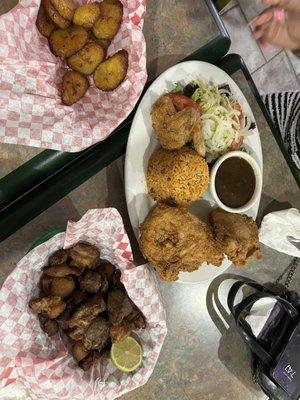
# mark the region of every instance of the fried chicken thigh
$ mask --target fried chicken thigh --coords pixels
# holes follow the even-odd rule
[[[210,217],[214,232],[216,236],[216,239],[229,259],[237,266],[245,266],[251,258],[258,259],[262,256],[259,247],[258,228],[253,219],[245,215],[235,214],[219,209],[216,209],[211,212]]]
[[[183,271],[191,272],[198,269],[202,263],[210,263],[219,266],[223,258],[223,254],[207,225],[192,214],[185,208],[171,207],[164,204],[159,204],[146,219],[141,227],[140,248],[144,256],[162,279],[168,281],[172,281],[177,280],[180,272]]]
[[[185,145],[188,141],[192,140],[196,130],[201,127],[201,121],[200,114],[191,107],[187,107],[180,111],[177,111],[171,99],[168,95],[162,95],[154,104],[151,111],[152,123],[158,139],[163,148],[170,150],[178,149]]]

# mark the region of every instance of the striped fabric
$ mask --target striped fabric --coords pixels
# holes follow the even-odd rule
[[[294,92],[283,92],[267,94],[263,96],[263,100],[277,128],[280,132],[284,143],[293,162],[300,171],[300,91],[296,91]]]

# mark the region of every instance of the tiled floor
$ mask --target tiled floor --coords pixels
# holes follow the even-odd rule
[[[229,33],[232,42],[230,52],[240,54],[244,59],[261,94],[272,92],[288,90],[300,90],[300,60],[293,53],[271,46],[262,49],[259,44],[253,37],[251,33],[251,29],[248,23],[251,19],[259,14],[264,8],[260,0],[232,0],[230,4],[222,15],[222,18]]]

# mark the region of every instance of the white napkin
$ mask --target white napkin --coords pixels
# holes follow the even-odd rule
[[[258,337],[265,325],[277,301],[275,298],[263,298],[256,301],[251,308],[249,315],[246,316],[245,319],[250,326],[253,333],[255,337]]]
[[[260,242],[280,252],[282,252],[294,257],[300,257],[300,251],[292,244],[287,240],[287,236],[292,236],[297,239],[300,239],[300,212],[295,208],[291,208],[289,209],[280,211],[267,214],[263,219],[262,223],[260,228],[259,237]]]

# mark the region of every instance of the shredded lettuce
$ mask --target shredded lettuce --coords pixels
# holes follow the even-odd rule
[[[219,89],[217,85],[205,82],[203,79],[198,79],[193,82],[199,86],[192,95],[192,99],[198,103],[202,110],[202,135],[206,149],[206,158],[207,162],[211,162],[228,151],[233,141],[239,142],[242,138],[251,134],[250,125],[250,118],[245,118],[239,109],[239,105],[234,95],[226,89]]]
[[[178,81],[175,85],[175,88],[170,92],[173,93],[182,93],[183,89],[183,87]]]

